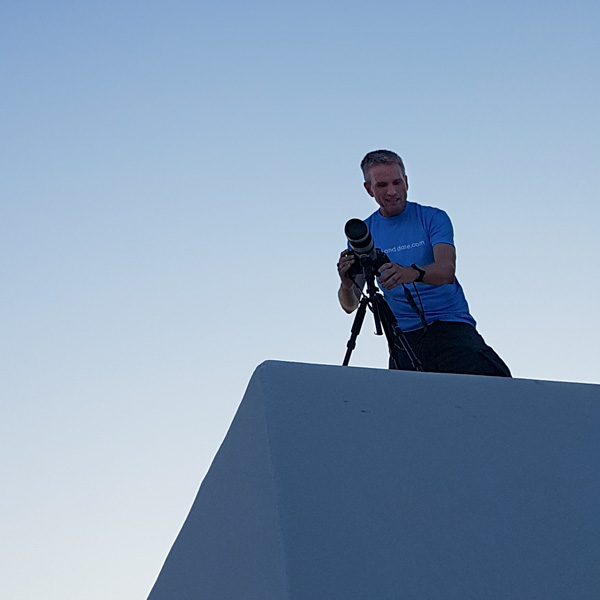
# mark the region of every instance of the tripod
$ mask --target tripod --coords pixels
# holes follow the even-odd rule
[[[351,336],[347,343],[347,349],[342,366],[348,366],[351,354],[356,346],[356,340],[360,332],[368,306],[372,312],[375,323],[375,335],[386,334],[392,367],[398,369],[404,368],[400,365],[406,365],[406,355],[410,361],[413,371],[424,371],[421,363],[409,344],[404,334],[400,328],[392,311],[375,284],[375,269],[372,261],[368,259],[364,260],[360,259],[366,282],[367,293],[362,296],[351,330]]]

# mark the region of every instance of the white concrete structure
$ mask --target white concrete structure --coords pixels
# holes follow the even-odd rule
[[[600,596],[600,386],[471,376],[430,374],[275,362],[266,362],[257,368],[233,422],[150,595],[151,600],[598,600]]]

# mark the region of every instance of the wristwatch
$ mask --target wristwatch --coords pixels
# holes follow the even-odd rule
[[[426,274],[425,270],[416,265],[417,264],[412,264],[411,267],[415,269],[419,274],[415,282],[422,282],[425,275]]]

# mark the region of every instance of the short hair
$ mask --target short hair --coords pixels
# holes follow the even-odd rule
[[[381,164],[398,164],[400,167],[403,175],[406,176],[405,167],[402,159],[399,155],[392,151],[386,150],[376,150],[366,154],[362,160],[360,166],[364,176],[365,182],[369,183],[368,170],[374,166]]]

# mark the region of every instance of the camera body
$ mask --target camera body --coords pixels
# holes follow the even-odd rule
[[[360,255],[351,249],[350,253],[355,257],[355,261],[351,266],[348,272],[349,276],[353,277],[357,275],[361,275],[365,269],[371,269],[377,276],[380,268],[385,264],[391,262],[385,253],[376,247],[374,250],[374,256],[370,255]]]

